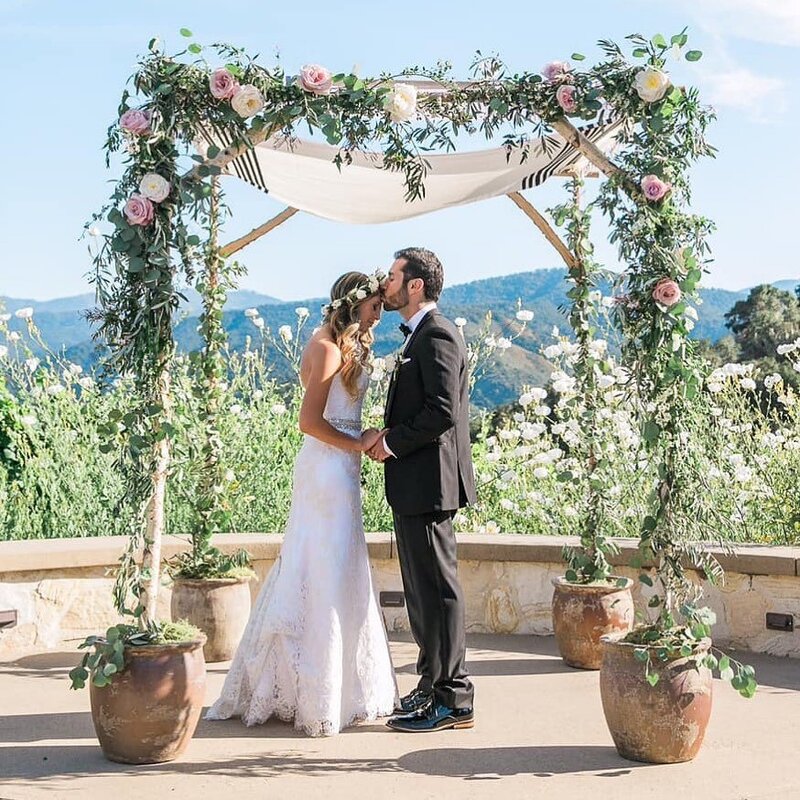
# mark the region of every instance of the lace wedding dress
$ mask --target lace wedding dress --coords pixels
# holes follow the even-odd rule
[[[307,435],[295,463],[291,507],[281,552],[261,590],[219,698],[206,714],[206,719],[226,719],[238,715],[247,726],[263,723],[274,715],[313,736],[332,735],[355,722],[391,714],[398,694],[382,618],[375,598],[363,526],[360,493],[360,454],[331,446]],[[337,374],[332,381],[324,416],[336,429],[356,436],[361,431],[361,409],[368,379],[363,375],[358,397],[353,401]]]

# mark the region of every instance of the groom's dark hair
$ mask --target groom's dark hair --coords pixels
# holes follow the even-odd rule
[[[413,278],[421,278],[424,283],[424,294],[426,299],[432,301],[438,301],[443,287],[443,267],[437,256],[431,251],[423,248],[409,247],[397,251],[394,255],[394,259],[404,259],[406,263],[403,267],[404,283]]]

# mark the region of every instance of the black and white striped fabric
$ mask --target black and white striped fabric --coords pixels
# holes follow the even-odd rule
[[[405,201],[404,174],[384,168],[381,153],[352,152],[352,162],[338,169],[333,161],[339,148],[312,141],[274,137],[242,153],[226,165],[224,174],[237,177],[290,206],[327,219],[358,224],[375,224],[409,218],[444,208],[476,202],[493,197],[534,188],[554,176],[564,176],[589,166],[583,155],[557,134],[532,142],[525,160],[500,148],[474,152],[424,156],[429,169],[424,179],[425,197],[411,201]],[[581,133],[607,154],[613,147],[621,125],[618,120],[601,116],[596,123],[580,128]],[[225,149],[233,140],[223,130],[203,133],[206,142]]]

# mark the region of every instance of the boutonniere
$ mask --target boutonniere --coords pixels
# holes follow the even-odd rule
[[[411,358],[407,357],[403,357],[402,352],[398,351],[397,353],[386,356],[384,360],[388,371],[390,372],[390,380],[393,381],[397,378],[400,368],[405,364],[410,363]]]

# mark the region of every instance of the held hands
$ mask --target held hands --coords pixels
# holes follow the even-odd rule
[[[382,462],[391,456],[385,448],[383,442],[384,437],[387,430],[368,429],[363,432],[361,438],[361,449],[374,461]]]
[[[383,432],[374,428],[369,428],[362,432],[361,436],[360,451],[368,453],[382,436]]]

